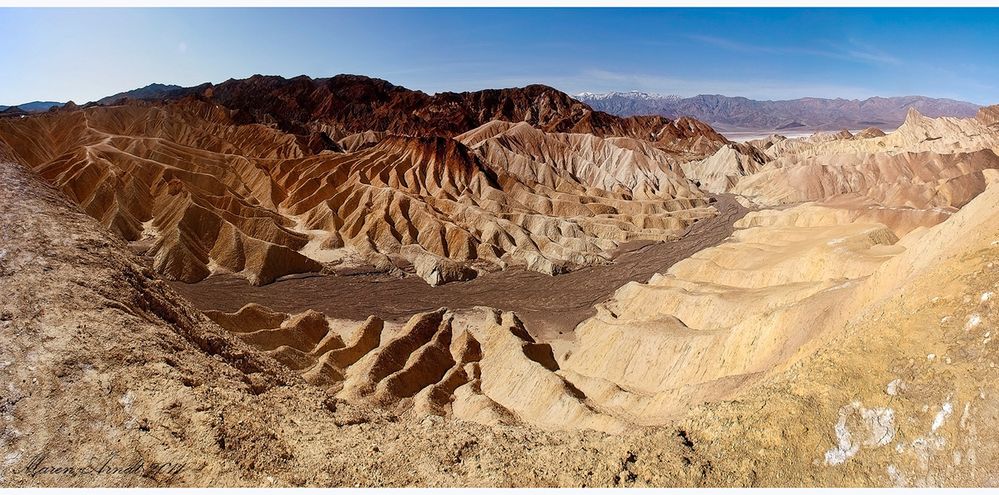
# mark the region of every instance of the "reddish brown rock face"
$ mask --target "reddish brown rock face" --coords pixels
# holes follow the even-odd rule
[[[153,99],[173,100],[191,96],[222,105],[232,110],[233,122],[239,124],[257,123],[275,124],[284,131],[305,136],[309,151],[335,148],[321,146],[312,134],[319,131],[334,139],[366,131],[385,131],[396,134],[452,137],[495,120],[528,123],[546,132],[590,133],[595,135],[629,137],[651,141],[664,149],[709,154],[728,141],[705,124],[694,119],[681,117],[675,121],[659,116],[622,118],[594,110],[564,93],[544,85],[532,85],[521,88],[496,89],[459,93],[448,92],[431,95],[392,84],[383,80],[351,75],[339,75],[331,78],[313,79],[303,76],[287,79],[281,77],[256,75],[250,78],[157,93]]]
[[[977,119],[989,126],[996,126],[999,122],[999,105],[991,105],[980,109],[977,115]]]

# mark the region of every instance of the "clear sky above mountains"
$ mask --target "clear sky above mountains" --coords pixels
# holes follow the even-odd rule
[[[788,99],[808,96],[858,98],[917,94],[960,99],[982,104],[999,102],[999,66],[994,55],[999,43],[999,9],[476,9],[0,9],[0,24],[5,27],[0,49],[0,105],[37,100],[72,100],[81,103],[154,82],[189,85],[261,74],[326,76],[342,73],[370,75],[426,92],[471,90],[544,83],[571,93],[638,90],[688,96],[714,93],[762,99]]]

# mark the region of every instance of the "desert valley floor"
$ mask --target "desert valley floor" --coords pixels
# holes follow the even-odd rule
[[[520,267],[485,274],[465,282],[457,282],[434,287],[417,278],[363,270],[342,276],[305,275],[300,277],[290,276],[283,280],[263,286],[252,286],[239,276],[221,275],[196,283],[172,282],[173,288],[201,309],[235,312],[247,304],[265,300],[271,309],[292,313],[317,310],[332,318],[358,320],[373,315],[386,320],[399,321],[417,313],[444,307],[459,309],[487,306],[516,313],[531,332],[539,332],[538,337],[559,340],[571,339],[573,329],[586,318],[595,314],[595,305],[605,300],[618,288],[630,281],[647,281],[654,273],[664,272],[675,263],[705,248],[718,244],[733,232],[733,224],[748,211],[731,196],[718,196],[718,215],[690,225],[676,240],[653,243],[642,241],[622,244],[618,251],[610,254],[611,263],[585,267],[554,277]],[[367,294],[364,298],[352,297],[357,293]]]
[[[793,139],[775,135],[736,144],[695,118],[613,117],[546,86],[429,95],[358,75],[320,79],[255,76],[155,95],[0,118],[0,463],[0,485],[225,486],[988,486],[999,484],[997,372],[999,256],[999,107],[983,107],[974,118],[927,117],[912,109],[898,129],[828,132]],[[146,468],[129,475],[39,469],[88,466],[112,455],[122,463],[142,458]],[[183,466],[177,471],[149,468],[151,462]]]

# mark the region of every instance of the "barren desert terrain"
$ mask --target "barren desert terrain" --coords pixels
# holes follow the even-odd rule
[[[996,107],[982,108],[975,117],[925,117],[912,108],[900,127],[732,142],[695,118],[615,117],[544,86],[429,95],[358,75],[322,79],[255,77],[0,119],[0,366],[3,388],[0,485],[19,486],[986,486],[997,485],[996,321],[999,316],[999,126]]]

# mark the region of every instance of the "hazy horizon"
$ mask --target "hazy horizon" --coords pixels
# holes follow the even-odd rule
[[[794,98],[775,98],[771,99],[755,98],[748,98],[752,100],[768,102],[791,101],[810,98],[817,99],[859,101],[875,98],[891,98],[924,97],[938,99],[950,99],[956,101],[970,103],[985,107],[989,104],[936,96],[929,94],[907,94],[905,95],[872,95],[863,97],[853,98],[818,96],[806,96]],[[552,86],[556,89],[564,92],[575,98],[585,93],[596,95],[639,93],[644,93],[656,97],[664,97],[693,98],[703,96],[719,96],[728,98],[745,97],[744,95],[732,94],[703,93],[684,95],[652,91],[630,90],[585,91],[571,92]],[[93,102],[102,98],[129,91],[140,89],[157,84],[168,86],[194,87],[203,84],[218,85],[226,80],[204,82],[190,85],[180,85],[168,82],[155,81],[144,85],[112,92],[97,98],[85,101],[78,101],[70,99],[61,100],[48,98],[17,102],[16,104],[0,101],[0,106],[6,106],[10,107],[20,104],[43,102],[49,102],[66,103],[72,101],[77,104],[84,104]],[[444,90],[426,93],[431,95],[440,93],[514,88],[534,84],[548,85],[542,82],[526,83],[520,86],[485,87],[458,91]],[[356,75],[382,79],[364,74],[336,74],[328,76],[310,76],[306,74],[300,74],[296,76],[281,76],[289,79],[295,77],[306,76],[315,79],[331,78],[340,75]],[[259,75],[266,76],[278,76],[274,74],[251,74],[245,76],[226,78],[239,80]],[[387,80],[388,82],[401,86],[393,81]],[[406,89],[419,89],[408,87]]]
[[[912,95],[953,99],[982,105],[999,102],[999,68],[987,64],[999,39],[999,12],[979,9],[635,8],[435,8],[431,9],[365,8],[284,9],[280,8],[214,8],[54,9],[4,8],[0,11],[9,45],[0,54],[0,65],[20,68],[6,78],[0,104],[13,105],[39,100],[83,103],[155,83],[189,86],[260,74],[324,77],[342,73],[362,74],[428,93],[546,84],[571,94],[638,91],[686,96],[718,94],[761,100],[790,100],[805,97],[857,99]]]

